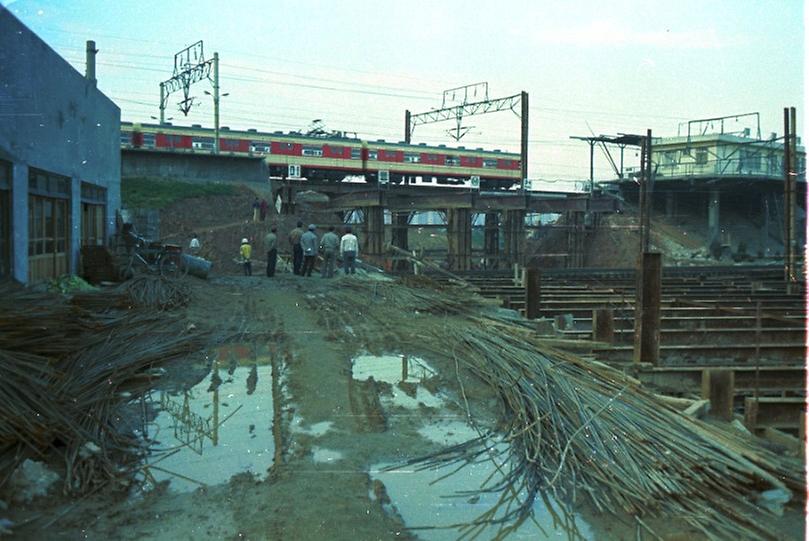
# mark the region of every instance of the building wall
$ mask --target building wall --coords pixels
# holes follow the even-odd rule
[[[12,15],[6,8],[0,6],[0,128],[0,160],[12,163],[12,245],[13,277],[22,282],[28,282],[29,200],[29,169],[34,168],[70,179],[70,227],[69,268],[71,272],[77,272],[81,238],[81,182],[106,188],[106,233],[108,238],[115,230],[115,212],[120,206],[120,109],[80,73]]]
[[[261,158],[233,157],[232,156],[176,153],[160,151],[132,150],[121,149],[122,163],[122,177],[167,177],[191,181],[226,181],[253,182],[267,184],[269,180],[269,170],[265,161]]]

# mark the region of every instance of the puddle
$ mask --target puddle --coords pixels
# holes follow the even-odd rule
[[[169,480],[171,490],[183,492],[192,491],[202,486],[226,483],[235,474],[249,472],[263,480],[266,476],[274,458],[273,422],[272,367],[266,365],[230,366],[225,356],[225,364],[215,373],[211,373],[201,382],[186,392],[177,394],[161,393],[156,419],[150,425],[150,437],[159,441],[159,447],[167,452],[156,453],[150,459],[147,469],[157,482]]]
[[[309,425],[305,425],[303,418],[297,416],[290,422],[290,432],[298,434],[303,434],[318,437],[323,436],[333,428],[334,422],[330,421],[324,421]]]
[[[313,461],[316,463],[332,463],[341,460],[345,456],[341,452],[333,450],[317,447],[312,448]]]
[[[390,394],[386,393],[380,396],[380,401],[387,406],[396,406],[407,409],[417,409],[421,406],[437,409],[443,407],[445,399],[433,393],[421,385],[426,380],[436,375],[435,370],[425,361],[421,358],[399,354],[388,354],[379,356],[369,355],[361,355],[353,359],[352,366],[352,378],[358,381],[366,381],[372,378],[376,381],[391,384]]]
[[[365,381],[372,377],[377,381],[385,382],[394,385],[401,382],[418,383],[435,375],[435,371],[427,362],[420,358],[396,354],[391,354],[382,356],[364,355],[357,356],[352,363],[352,378],[361,381]]]
[[[457,495],[466,491],[476,491],[485,482],[492,484],[499,478],[491,462],[487,461],[465,466],[454,475],[437,482],[442,477],[457,469],[457,464],[423,471],[407,470],[380,471],[389,465],[379,465],[371,469],[370,474],[373,479],[381,481],[391,502],[409,528],[438,527],[471,522],[490,509],[499,499],[500,493],[480,493]],[[542,527],[542,531],[529,519],[508,535],[508,539],[568,539],[568,533],[560,526],[555,528],[551,513],[539,498],[534,504],[534,520]],[[443,529],[417,529],[412,532],[421,539],[432,541],[448,541],[458,539],[458,530],[447,528]],[[595,537],[590,527],[583,519],[577,516],[575,521],[582,539],[592,541]],[[499,528],[495,524],[481,531],[478,539],[494,539]],[[473,430],[467,426],[466,430]]]
[[[456,416],[451,416],[445,419],[441,419],[419,428],[418,433],[424,438],[429,441],[437,443],[443,446],[451,446],[466,442],[479,436],[478,432],[471,427],[462,417]]]

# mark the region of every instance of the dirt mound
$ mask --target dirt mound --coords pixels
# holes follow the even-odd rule
[[[598,227],[588,234],[585,247],[586,251],[584,265],[588,267],[615,268],[623,268],[635,266],[640,242],[638,215],[633,209],[629,208],[625,212],[601,216]],[[721,263],[709,256],[705,240],[693,231],[673,225],[657,218],[652,220],[651,248],[663,253],[664,265],[680,265]],[[564,255],[568,250],[567,238],[568,232],[561,227],[540,232],[540,239],[528,242],[528,253],[537,257],[542,267],[560,267],[564,265]],[[563,215],[554,225],[564,227],[567,223]]]
[[[286,237],[300,219],[305,225],[312,223],[319,224],[335,222],[334,214],[325,212],[313,205],[299,204],[299,213],[293,216],[279,216],[275,207],[270,204],[265,220],[254,223],[252,205],[256,197],[266,197],[241,184],[236,195],[217,195],[189,198],[174,202],[161,211],[160,223],[161,237],[164,242],[174,242],[186,248],[194,232],[198,235],[202,247],[199,255],[214,263],[213,272],[217,274],[240,274],[243,270],[237,262],[241,240],[247,237],[253,246],[253,273],[260,272],[266,260],[263,239],[273,225],[277,226],[279,241],[278,250],[281,257],[288,256],[291,250]]]

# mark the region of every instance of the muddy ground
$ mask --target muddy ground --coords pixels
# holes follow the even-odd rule
[[[144,468],[130,485],[104,488],[79,500],[52,494],[9,509],[9,516],[16,524],[14,539],[298,540],[455,539],[458,531],[409,528],[451,523],[459,517],[471,518],[486,508],[476,495],[450,498],[458,488],[476,489],[454,478],[431,486],[411,466],[380,473],[382,466],[393,466],[475,436],[469,421],[482,428],[497,427],[500,407],[491,390],[452,363],[429,356],[443,345],[423,343],[412,320],[406,326],[373,317],[374,299],[369,299],[367,310],[348,311],[335,304],[332,296],[348,280],[371,280],[375,277],[301,278],[284,272],[269,280],[256,268],[256,276],[219,275],[205,281],[189,278],[193,296],[186,313],[188,324],[211,330],[209,348],[170,366],[149,400],[128,412],[156,451],[144,458]],[[190,410],[201,417],[222,421],[215,446],[210,433],[196,440],[166,427],[167,404],[183,405],[183,397],[190,397]],[[637,539],[637,525],[627,517],[604,516],[582,506],[580,513],[587,539]],[[663,539],[701,539],[677,517],[646,521]],[[528,523],[512,539],[567,539],[566,534],[544,522],[545,534]],[[799,539],[800,511],[792,511],[781,525],[784,539]],[[459,325],[451,318],[420,315],[418,326]],[[390,364],[377,364],[385,354]],[[169,455],[178,448],[185,455]],[[493,530],[480,538],[492,538]]]

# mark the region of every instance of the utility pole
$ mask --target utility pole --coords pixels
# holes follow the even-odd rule
[[[795,272],[796,244],[795,203],[796,197],[796,156],[797,152],[796,143],[796,111],[794,107],[788,108],[784,107],[784,257],[785,279],[790,282],[796,281],[797,277]]]
[[[219,80],[219,59],[218,52],[214,52],[213,63],[213,73],[214,71],[213,85],[214,95],[213,93],[214,107],[215,141],[214,144],[214,154],[219,154],[220,150],[220,115],[219,108],[220,98],[219,91],[220,93]]]
[[[405,140],[406,145],[411,143],[411,132],[410,128],[411,118],[411,113],[408,109],[405,112]]]
[[[165,107],[166,103],[165,86],[164,82],[161,82],[159,86],[160,86],[160,105],[159,109],[160,111],[159,120],[161,126],[165,123]]]
[[[526,182],[528,178],[528,144],[529,122],[529,99],[527,91],[522,91],[520,95],[521,99],[520,103],[521,121],[521,181],[523,185],[522,188],[526,189]]]
[[[642,252],[648,252],[650,248],[652,203],[653,197],[653,187],[652,146],[652,130],[648,128],[643,149],[645,166],[645,170],[643,173],[644,193],[643,208],[641,213],[643,221],[641,226]]]

